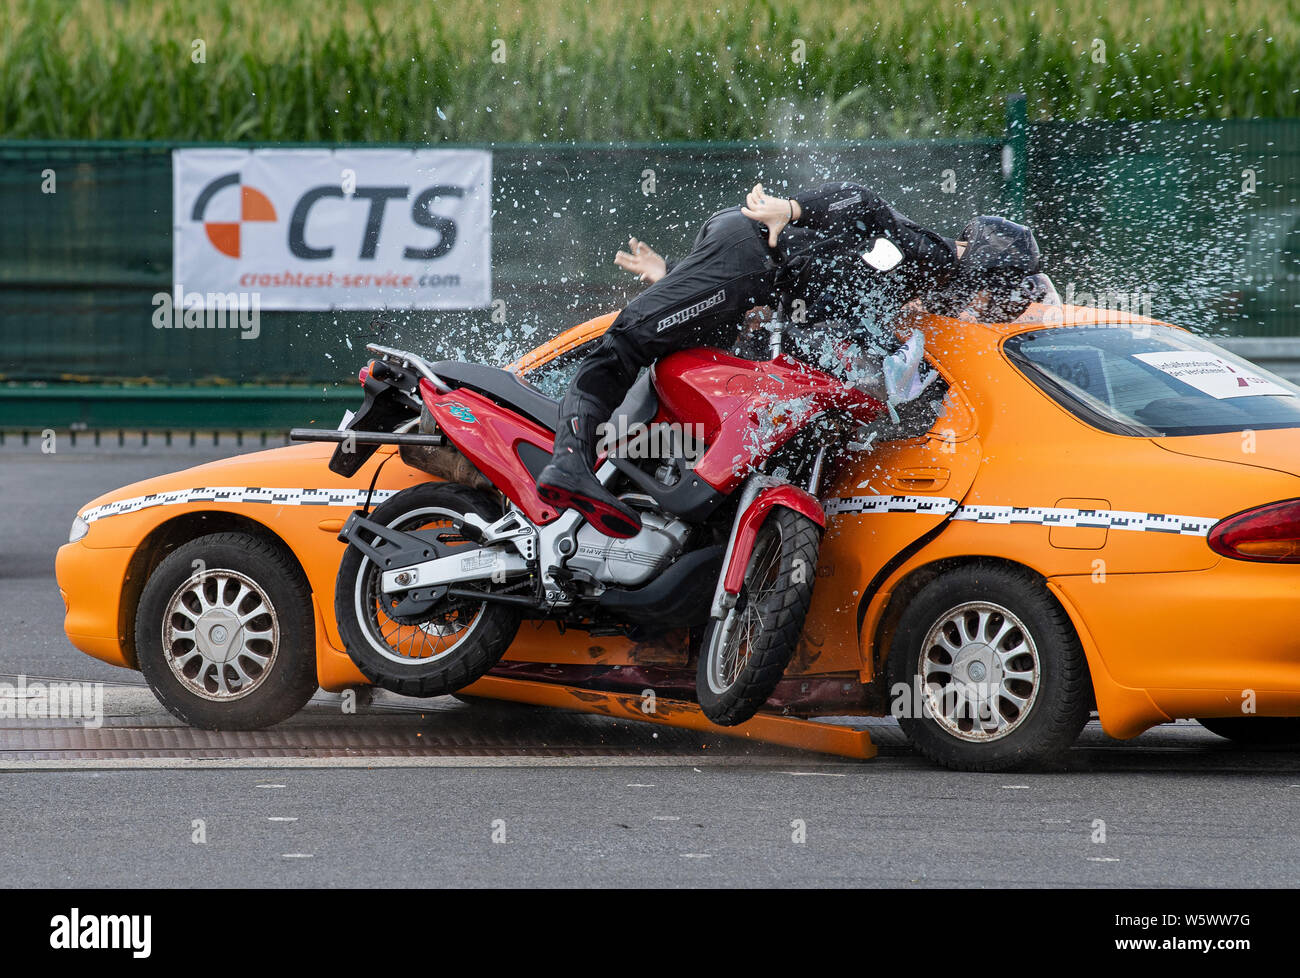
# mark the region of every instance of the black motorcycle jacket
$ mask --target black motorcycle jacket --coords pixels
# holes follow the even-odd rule
[[[774,257],[780,266],[777,288],[805,301],[811,321],[835,319],[877,327],[891,322],[905,303],[945,284],[955,275],[958,257],[955,242],[907,218],[867,187],[847,182],[829,183],[793,197],[803,213],[781,231]]]

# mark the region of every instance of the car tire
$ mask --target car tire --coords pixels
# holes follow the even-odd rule
[[[1202,718],[1197,721],[1212,733],[1243,746],[1271,746],[1300,744],[1300,718],[1285,717],[1235,716],[1220,718]]]
[[[1044,765],[1057,759],[1070,747],[1089,718],[1091,702],[1090,678],[1084,653],[1067,614],[1031,571],[980,562],[945,571],[925,585],[907,604],[894,635],[888,657],[888,676],[900,726],[915,749],[945,768],[973,771],[999,771]]]
[[[191,726],[207,729],[249,730],[267,727],[288,718],[302,708],[317,689],[315,626],[310,588],[300,568],[281,545],[250,534],[231,532],[205,535],[180,546],[157,566],[143,588],[135,619],[137,663],[151,689],[169,713]]]

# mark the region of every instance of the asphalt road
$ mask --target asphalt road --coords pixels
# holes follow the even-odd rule
[[[561,767],[63,772],[0,776],[0,877],[10,886],[628,886],[1295,886],[1297,876],[1294,811],[1300,791],[1293,776],[1165,772],[984,777],[935,771],[904,762],[848,766],[804,763],[780,767],[735,766]],[[1091,842],[1098,818],[1106,822],[1106,843]],[[803,822],[806,842],[793,842],[796,822]],[[196,819],[203,822],[205,843],[194,842]]]
[[[862,764],[555,711],[437,700],[418,713],[387,702],[347,718],[323,693],[301,716],[265,735],[255,750],[132,750],[133,737],[152,736],[164,746],[188,734],[156,706],[137,675],[98,663],[72,649],[63,637],[52,561],[77,507],[107,488],[219,456],[226,450],[61,449],[52,456],[11,444],[0,448],[0,484],[11,515],[0,534],[0,680],[19,674],[110,682],[108,720],[95,769],[74,750],[25,770],[0,770],[0,882],[8,886],[722,885],[849,886],[1295,886],[1300,876],[1300,754],[1238,751],[1193,723],[1169,725],[1122,744],[1090,726],[1060,772],[1010,775],[959,774],[935,769],[911,754],[888,721],[871,725],[882,755]],[[40,735],[73,737],[68,730],[35,731],[12,719],[0,725],[0,750]],[[430,745],[416,750],[359,749],[375,743]]]
[[[111,681],[133,680],[135,675],[90,658],[70,646],[61,630],[63,608],[54,577],[55,551],[66,542],[76,512],[94,497],[133,482],[240,452],[228,438],[222,446],[160,448],[154,445],[142,449],[137,436],[123,447],[103,443],[97,450],[84,435],[75,448],[64,439],[56,443],[54,453],[44,454],[36,437],[25,447],[19,438],[9,434],[0,448],[0,498],[6,501],[9,516],[0,527],[0,673]]]

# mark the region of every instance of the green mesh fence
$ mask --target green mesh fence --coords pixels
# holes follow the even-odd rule
[[[830,179],[852,179],[872,185],[912,217],[954,236],[972,213],[1023,211],[1036,230],[1059,288],[1081,294],[1125,293],[1140,297],[1155,315],[1196,328],[1247,335],[1300,337],[1300,120],[1238,122],[1036,124],[1029,127],[1027,165],[1007,165],[1000,140],[799,145],[677,144],[658,146],[494,146],[493,297],[504,301],[505,323],[492,322],[489,311],[393,313],[384,341],[425,351],[503,362],[574,323],[625,304],[640,286],[612,265],[613,252],[633,233],[666,252],[681,254],[708,213],[737,202],[754,180],[788,190]],[[151,296],[171,288],[171,145],[153,144],[0,142],[0,381],[184,384],[305,384],[321,390],[352,379],[370,335],[370,314],[263,312],[260,337],[248,342],[229,330],[154,330]],[[655,193],[642,193],[645,170],[654,170]],[[56,193],[41,192],[45,171],[55,175]]]
[[[1027,168],[1030,215],[1059,289],[1097,298],[1109,294],[1141,299],[1156,317],[1210,333],[1300,338],[1300,120],[1042,124],[1031,127]]]
[[[505,323],[492,321],[491,311],[384,313],[395,324],[384,341],[503,362],[572,325],[625,304],[640,286],[612,264],[613,253],[632,233],[669,253],[682,254],[707,215],[739,201],[753,181],[794,188],[846,176],[875,185],[919,219],[953,230],[973,211],[998,207],[1002,192],[998,144],[981,142],[832,145],[793,148],[714,145],[635,147],[497,147],[493,165],[493,298],[503,300]],[[260,336],[250,342],[227,330],[154,330],[152,295],[171,289],[171,146],[0,144],[0,322],[5,348],[0,373],[5,380],[155,381],[173,383],[327,383],[354,376],[370,333],[370,313],[262,312]],[[57,193],[41,194],[41,173],[55,173]],[[643,193],[645,170],[654,170],[654,194]]]

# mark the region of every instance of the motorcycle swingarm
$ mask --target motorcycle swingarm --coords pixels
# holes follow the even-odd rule
[[[338,538],[356,547],[382,570],[382,592],[392,594],[416,588],[440,587],[460,582],[485,579],[499,579],[529,572],[529,563],[519,554],[496,548],[452,548],[433,538],[434,531],[398,531],[354,512],[348,518]]]

